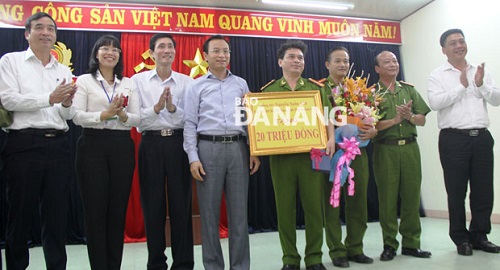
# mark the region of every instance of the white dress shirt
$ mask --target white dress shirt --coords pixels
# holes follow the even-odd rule
[[[72,107],[66,108],[59,104],[50,105],[49,101],[50,95],[65,78],[67,83],[71,83],[72,74],[68,67],[59,63],[52,55],[49,63],[45,67],[29,47],[26,51],[9,53],[4,55],[0,60],[0,99],[5,109],[14,112],[14,120],[13,124],[5,129],[18,130],[28,128],[49,129],[68,130],[69,128],[66,121],[72,118],[74,111]]]
[[[140,106],[141,122],[138,131],[141,132],[147,130],[178,129],[182,129],[184,125],[183,121],[184,111],[184,91],[188,83],[194,79],[186,75],[173,71],[170,77],[163,81],[161,79],[158,75],[156,69],[135,74],[132,78],[136,85],[139,93],[141,105]],[[170,113],[167,109],[163,109],[159,114],[155,113],[154,108],[166,86],[169,86],[173,99],[173,103],[176,107],[176,111],[174,113]]]
[[[129,130],[133,126],[138,126],[140,122],[139,103],[139,97],[134,84],[130,78],[124,77],[120,80],[115,77],[114,84],[110,86],[98,71],[95,77],[91,74],[86,74],[79,76],[76,83],[78,88],[73,101],[73,107],[75,107],[75,116],[73,119],[74,123],[85,128],[104,129]],[[121,95],[128,96],[128,106],[125,108],[128,118],[125,123],[119,120],[118,116],[102,121],[100,119],[101,112],[108,109],[113,97]]]
[[[429,75],[428,82],[428,92],[429,104],[432,109],[438,111],[438,127],[441,129],[449,128],[462,129],[487,128],[490,124],[487,111],[487,103],[496,106],[500,105],[500,90],[496,85],[495,81],[485,69],[483,85],[479,87],[475,85],[474,78],[478,67],[470,64],[467,69],[468,87],[466,88],[461,84],[460,79],[461,71],[452,66],[448,61],[445,64],[436,69]]]

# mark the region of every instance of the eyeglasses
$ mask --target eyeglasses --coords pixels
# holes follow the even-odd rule
[[[213,49],[215,50],[208,51],[217,55],[221,53],[225,55],[229,55],[231,52],[231,50],[223,49],[225,50],[217,49]]]
[[[105,53],[112,52],[116,54],[122,53],[121,52],[121,50],[117,48],[104,47],[100,47],[99,50],[103,51]]]

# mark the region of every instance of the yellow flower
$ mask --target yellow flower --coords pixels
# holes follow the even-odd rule
[[[364,122],[375,123],[382,117],[379,114],[378,106],[383,99],[384,94],[378,91],[375,84],[370,86],[367,85],[368,78],[364,78],[360,76],[354,78],[351,76],[346,76],[343,81],[342,84],[332,89],[332,93],[334,106],[340,106],[347,107],[347,113],[345,111],[341,114],[357,117],[362,119],[367,118]]]
[[[366,106],[365,105],[364,103],[350,103],[350,107],[351,107],[353,113],[355,114],[360,113],[362,108]]]

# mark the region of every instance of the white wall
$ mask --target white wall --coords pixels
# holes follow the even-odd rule
[[[500,3],[496,1],[484,0],[437,0],[402,21],[401,28],[403,40],[401,62],[404,67],[405,79],[415,85],[423,97],[427,102],[427,77],[433,69],[443,64],[446,60],[446,56],[442,53],[439,41],[440,35],[449,28],[459,28],[463,30],[468,47],[467,60],[472,63],[485,62],[487,70],[491,73],[499,86],[500,80],[500,50],[497,46],[500,42],[500,32],[498,28],[498,14]],[[422,200],[427,213],[430,216],[447,218],[447,206],[446,195],[437,144],[439,131],[437,127],[437,113],[433,111],[428,115],[426,126],[418,129],[418,140],[422,154],[422,167],[423,171],[422,192]],[[489,128],[497,142],[495,149],[495,190],[496,200],[494,205],[492,221],[500,224],[500,149],[498,145],[500,141],[500,123],[495,116],[500,114],[500,107],[488,107],[491,124]],[[468,201],[466,200],[467,209],[468,211]]]

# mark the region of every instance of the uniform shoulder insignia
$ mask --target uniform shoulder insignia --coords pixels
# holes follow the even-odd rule
[[[311,78],[308,78],[309,81],[321,87],[324,87],[324,84],[318,81]]]
[[[275,80],[276,79],[274,79],[270,81],[266,84],[260,88],[260,91],[262,91],[267,87],[272,84]]]
[[[323,83],[325,83],[327,80],[327,78],[321,78],[323,79],[318,80],[318,82]]]
[[[406,85],[414,87],[414,85],[412,84],[401,80],[400,82],[399,80],[400,83]]]

